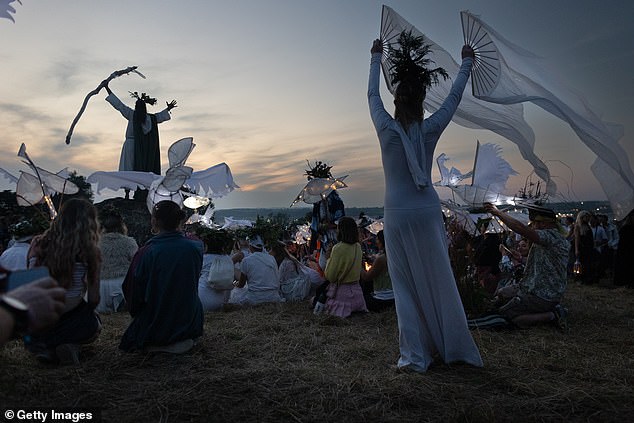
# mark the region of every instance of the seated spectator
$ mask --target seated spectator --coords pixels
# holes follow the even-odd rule
[[[531,227],[527,226],[498,209],[488,202],[484,208],[494,216],[498,217],[511,230],[523,236],[533,243],[528,255],[524,276],[517,285],[508,286],[498,291],[498,295],[506,300],[505,304],[499,308],[499,314],[468,321],[471,328],[486,327],[496,320],[501,323],[505,320],[519,327],[526,327],[542,323],[555,322],[562,330],[566,328],[566,310],[560,304],[566,288],[567,278],[566,266],[569,246],[564,236],[559,230],[556,215],[552,210],[534,206],[529,207],[529,216]]]
[[[205,253],[203,257],[202,269],[198,283],[198,294],[202,304],[204,311],[214,311],[221,310],[225,304],[229,301],[231,291],[234,287],[233,282],[239,278],[240,274],[235,267],[234,259],[227,253],[230,251],[233,240],[223,229],[210,234],[203,235],[203,239],[205,244]]]
[[[203,334],[204,313],[198,294],[198,282],[202,267],[203,247],[201,242],[188,239],[180,230],[186,215],[176,203],[166,200],[158,203],[153,207],[151,221],[152,231],[156,233],[136,254],[129,269],[123,284],[123,289],[127,306],[133,319],[123,335],[119,347],[125,351],[165,352],[178,354],[186,352],[192,348],[196,339]]]
[[[312,270],[300,262],[288,252],[284,243],[278,241],[271,250],[271,254],[275,259],[278,266],[280,290],[282,297],[287,301],[300,301],[306,299],[310,293],[311,289],[311,282],[306,271]]]
[[[236,284],[237,289],[247,287],[242,297],[232,297],[231,302],[244,305],[255,305],[264,303],[279,302],[283,301],[280,295],[279,272],[277,264],[274,257],[264,251],[264,244],[262,240],[259,236],[254,236],[249,239],[249,250],[250,254],[241,260],[240,271],[241,271],[240,278]]]
[[[80,357],[80,345],[90,343],[96,339],[101,329],[101,322],[95,310],[100,301],[100,278],[101,256],[98,244],[100,235],[96,209],[88,200],[73,198],[65,201],[61,207],[58,215],[51,223],[49,228],[39,237],[33,238],[29,255],[29,267],[47,266],[50,274],[66,292],[65,297],[65,307],[62,316],[57,324],[48,330],[32,335],[31,341],[25,346],[42,361],[65,364],[78,364]]]
[[[45,330],[57,323],[64,309],[65,295],[65,290],[59,286],[53,278],[46,277],[14,289],[0,296],[0,347],[11,338],[17,338],[35,332]],[[7,269],[0,267],[0,279],[6,278],[8,274]]]
[[[35,235],[41,234],[48,226],[48,222],[44,222],[42,218],[36,217],[29,219],[24,219],[9,227],[9,231],[12,236],[13,242],[10,247],[5,250],[0,257],[0,265],[6,269],[11,271],[24,269],[28,269],[28,261],[27,257],[31,241]]]
[[[120,214],[115,209],[101,211],[99,218],[103,230],[99,245],[102,257],[100,289],[100,302],[97,308],[97,312],[115,312],[121,310],[124,300],[122,285],[125,276],[138,247],[136,241],[127,235],[127,228]]]
[[[327,299],[325,306],[326,313],[343,318],[349,317],[354,312],[368,312],[359,281],[362,265],[362,252],[358,240],[358,230],[355,220],[350,217],[343,217],[338,220],[337,233],[338,244],[334,245],[328,259],[324,272],[326,279],[330,282],[326,293]]]
[[[379,312],[394,307],[395,303],[391,280],[388,272],[383,229],[377,233],[376,243],[379,251],[375,257],[369,270],[361,269],[361,279],[365,286],[368,286],[367,292],[364,288],[364,296],[368,310],[372,312]]]

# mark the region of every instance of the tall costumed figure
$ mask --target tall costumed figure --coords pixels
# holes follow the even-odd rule
[[[317,161],[312,167],[308,161],[309,169],[305,169],[305,175],[310,184],[312,182],[319,182],[324,188],[318,201],[313,203],[312,217],[310,226],[311,232],[310,252],[318,248],[317,244],[319,240],[320,258],[325,259],[326,255],[321,253],[327,251],[328,247],[337,243],[336,234],[337,222],[341,217],[345,216],[345,207],[343,202],[336,189],[345,186],[341,181],[346,177],[338,178],[333,178],[331,171],[332,167],[321,161]],[[324,262],[322,268],[325,268],[325,260]],[[328,181],[322,184],[321,181]]]
[[[128,122],[125,134],[126,138],[122,148],[119,166],[119,171],[135,171],[150,172],[161,175],[160,147],[159,140],[158,124],[171,119],[170,111],[176,107],[176,99],[166,103],[166,108],[155,114],[148,113],[147,105],[155,105],[157,100],[144,93],[133,92],[129,94],[136,99],[134,110],[127,106],[115,95],[106,83],[104,87],[108,93],[106,99]],[[126,198],[130,195],[126,189]]]
[[[443,131],[450,121],[460,101],[473,64],[474,51],[466,45],[462,50],[462,64],[447,97],[440,108],[424,120],[423,104],[427,89],[441,78],[449,76],[443,68],[429,68],[435,63],[427,55],[430,51],[422,34],[408,28],[390,40],[383,32],[382,39],[375,40],[372,46],[368,94],[370,112],[379,140],[385,177],[384,232],[388,265],[393,286],[398,321],[400,354],[397,367],[424,373],[436,358],[446,363],[462,362],[479,367],[483,365],[478,349],[469,331],[465,314],[450,264],[446,235],[439,197],[430,182],[435,147]],[[382,59],[386,61],[395,107],[394,119],[384,108],[379,89]]]

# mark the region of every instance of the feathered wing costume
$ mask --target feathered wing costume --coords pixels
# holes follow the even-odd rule
[[[195,145],[191,136],[175,142],[168,151],[169,162],[170,166],[165,176],[157,175],[151,172],[125,171],[106,172],[102,171],[95,172],[88,177],[87,181],[96,185],[96,192],[100,193],[105,188],[114,190],[125,189],[134,190],[139,189],[149,189],[147,200],[148,209],[151,210],[154,204],[163,200],[171,200],[182,206],[183,202],[183,196],[192,195],[199,195],[214,198],[219,198],[240,187],[234,182],[230,167],[225,163],[220,163],[202,171],[194,172],[192,168],[184,165]],[[187,186],[191,192],[180,191],[183,186]]]

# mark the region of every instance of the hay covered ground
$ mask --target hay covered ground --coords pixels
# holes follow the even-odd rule
[[[312,315],[306,304],[267,305],[256,308],[206,314],[205,335],[193,351],[183,356],[124,354],[117,350],[118,341],[130,319],[127,314],[104,315],[104,331],[94,344],[86,348],[80,367],[53,367],[42,365],[29,356],[18,342],[12,342],[0,350],[0,404],[4,407],[83,407],[100,408],[104,422],[256,421],[261,422],[351,422],[384,421],[388,422],[455,421],[483,422],[500,421],[631,421],[634,405],[634,290],[601,286],[582,286],[572,283],[565,302],[570,310],[570,332],[563,334],[551,326],[511,331],[473,331],[486,366],[480,369],[462,365],[436,365],[425,374],[402,373],[391,368],[398,356],[396,317],[392,312],[356,316],[345,321]]]

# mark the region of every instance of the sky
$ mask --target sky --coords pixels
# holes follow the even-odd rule
[[[478,15],[507,39],[543,58],[568,85],[583,96],[594,111],[606,121],[624,124],[625,136],[619,141],[634,164],[634,86],[632,75],[634,64],[634,3],[629,0],[512,0],[377,1],[369,0],[181,0],[177,1],[153,0],[22,0],[22,4],[13,1],[15,22],[0,18],[0,166],[17,176],[25,167],[16,155],[22,142],[37,165],[53,172],[67,167],[85,176],[100,170],[117,170],[127,121],[105,101],[105,90],[93,97],[74,131],[70,146],[65,144],[65,136],[86,95],[113,71],[135,65],[148,79],[131,74],[111,81],[110,88],[127,104],[134,107],[127,91],[146,92],[160,101],[151,111],[160,111],[172,98],[178,101],[171,120],[159,125],[164,172],[170,143],[191,135],[196,146],[187,163],[198,171],[226,161],[240,189],[214,201],[217,209],[244,207],[288,207],[305,183],[306,161],[322,160],[333,166],[333,176],[349,175],[341,195],[347,206],[364,207],[383,206],[384,184],[378,141],[369,116],[366,96],[371,44],[379,35],[382,4],[389,6],[459,60],[462,38],[459,12],[466,9]],[[525,105],[526,119],[536,133],[535,153],[548,165],[559,188],[559,201],[604,200],[605,196],[589,168],[596,156],[580,142],[569,126],[533,105]],[[515,194],[533,174],[514,144],[490,132],[463,128],[451,123],[441,138],[435,154],[446,153],[452,160],[448,163],[465,173],[473,167],[476,140],[501,145],[504,157],[519,174],[507,182],[507,194]],[[393,112],[391,98],[383,86],[382,95],[388,111]],[[123,195],[122,191],[104,191],[96,200]],[[11,183],[0,177],[0,189],[12,189]],[[439,180],[436,168],[431,179]]]

